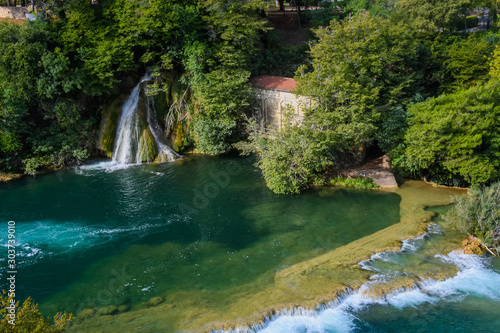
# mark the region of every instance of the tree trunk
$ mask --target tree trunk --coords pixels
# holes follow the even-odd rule
[[[300,31],[301,29],[301,12],[300,8],[301,4],[301,0],[296,0],[297,13],[298,25]]]
[[[285,11],[284,4],[284,0],[278,0],[279,6],[279,11]]]

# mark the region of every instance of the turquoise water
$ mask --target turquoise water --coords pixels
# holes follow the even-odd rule
[[[0,220],[16,222],[18,257],[17,287],[21,299],[32,295],[46,316],[58,311],[78,312],[87,308],[98,308],[108,305],[124,305],[133,310],[141,309],[151,297],[161,296],[171,303],[185,301],[186,293],[198,292],[216,308],[225,308],[234,291],[250,294],[272,284],[276,271],[321,254],[398,222],[400,196],[389,193],[327,189],[312,190],[299,196],[276,196],[267,189],[251,158],[214,158],[201,156],[167,164],[124,167],[106,161],[0,185]],[[1,243],[6,244],[5,232],[1,232]],[[7,287],[3,275],[1,288]],[[0,260],[5,265],[6,253]],[[171,330],[175,330],[176,323],[172,323]]]
[[[317,311],[300,311],[284,313],[255,331],[270,333],[360,332],[500,332],[500,260],[494,257],[451,253],[447,255],[431,255],[434,246],[438,246],[446,232],[439,226],[433,226],[425,236],[404,243],[401,251],[381,253],[362,263],[364,269],[377,273],[361,289],[325,306]],[[401,277],[414,277],[418,283],[408,288],[400,289],[379,297],[370,296],[366,294],[374,284],[387,283]],[[447,270],[450,266],[457,266],[459,270],[457,275],[444,281],[428,279],[421,280],[417,278],[422,271],[422,267],[430,265],[435,269]]]

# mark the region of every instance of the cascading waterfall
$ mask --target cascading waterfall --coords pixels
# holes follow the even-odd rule
[[[418,320],[410,316],[410,321],[405,321],[405,317],[414,309],[413,315],[424,313],[437,312],[442,316],[451,315],[445,311],[458,303],[459,318],[468,305],[474,309],[476,315],[481,315],[481,311],[486,312],[476,301],[481,299],[497,309],[500,299],[500,271],[493,266],[493,257],[463,254],[452,252],[447,255],[436,255],[432,258],[428,257],[423,261],[424,255],[418,252],[429,238],[444,233],[438,225],[430,225],[428,233],[410,240],[404,240],[400,251],[389,251],[375,254],[369,259],[359,263],[363,269],[377,273],[357,291],[349,289],[336,299],[312,309],[298,307],[283,309],[265,317],[263,322],[247,327],[239,327],[227,330],[212,330],[211,333],[287,333],[320,332],[325,333],[348,332],[386,332],[388,327],[381,323],[388,321],[392,332],[402,331],[411,332],[422,329],[428,315]],[[374,284],[386,284],[395,279],[411,275],[412,262],[417,265],[431,261],[436,265],[452,265],[457,267],[459,271],[455,276],[444,280],[416,279],[415,284],[409,288],[402,287],[394,291],[373,297],[369,292]],[[427,331],[447,331],[455,323],[451,320],[460,320],[451,316],[442,320],[442,326],[432,329],[428,327]],[[383,308],[385,316],[381,321],[378,317],[377,308]],[[391,319],[391,311],[396,315],[399,320]],[[467,297],[473,298],[468,304]],[[459,303],[467,304],[462,308]],[[404,309],[410,309],[405,315]],[[376,329],[381,326],[386,329]],[[374,315],[370,316],[371,310]]]
[[[112,156],[113,161],[122,164],[128,164],[158,161],[159,162],[172,161],[179,157],[165,142],[161,128],[156,118],[156,113],[153,101],[149,97],[141,98],[141,94],[144,90],[145,83],[151,79],[150,74],[146,74],[134,88],[124,104],[117,132],[116,139]],[[141,111],[145,111],[146,114],[141,117]]]

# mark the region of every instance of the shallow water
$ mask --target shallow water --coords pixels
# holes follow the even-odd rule
[[[127,305],[131,311],[149,308],[146,302],[159,295],[179,313],[190,311],[189,300],[208,309],[222,311],[236,298],[244,298],[273,284],[275,273],[300,261],[309,259],[399,222],[399,195],[392,193],[327,189],[313,190],[299,196],[276,196],[267,189],[251,158],[214,158],[200,156],[166,164],[124,167],[107,161],[0,185],[0,219],[16,221],[17,248],[22,250],[18,255],[17,289],[21,297],[33,296],[44,314],[49,315],[57,311],[79,312],[84,309],[115,305]],[[174,331],[183,325],[173,316],[161,327],[161,331]],[[5,233],[0,233],[1,244],[6,244]],[[153,331],[158,328],[142,327],[142,331]],[[2,275],[2,289],[6,286]],[[192,314],[195,318],[204,314]]]
[[[455,231],[432,225],[426,235],[404,242],[401,250],[375,254],[372,258],[361,263],[363,269],[377,273],[359,289],[323,306],[319,309],[306,311],[300,309],[283,313],[252,331],[265,333],[362,332],[500,332],[500,259],[487,256],[457,254],[453,252],[447,255],[435,254],[435,248],[443,245]],[[433,270],[447,271],[452,267],[458,269],[458,273],[453,277],[442,280],[418,278],[429,271],[431,266]],[[406,278],[411,284],[386,293],[372,292],[382,285],[386,286]]]

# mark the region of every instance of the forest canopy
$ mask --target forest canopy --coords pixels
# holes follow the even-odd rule
[[[183,87],[189,108],[185,108],[182,123],[173,130],[181,138],[174,143],[177,148],[189,145],[201,152],[217,155],[229,152],[234,146],[259,155],[259,165],[270,188],[279,193],[295,193],[325,180],[324,175],[360,161],[364,151],[375,148],[391,157],[396,171],[401,176],[422,178],[448,185],[486,184],[498,179],[499,154],[498,83],[500,74],[496,3],[485,0],[407,0],[375,1],[351,0],[317,3],[325,9],[299,17],[308,41],[296,46],[286,45],[271,28],[266,10],[267,2],[260,0],[154,0],[148,1],[103,0],[95,4],[85,0],[50,0],[45,3],[37,20],[19,25],[0,21],[0,167],[1,171],[34,174],[40,169],[77,163],[97,154],[96,139],[103,107],[147,70],[154,76],[148,93],[159,96],[169,95],[173,80]],[[251,77],[257,75],[289,75],[294,72],[298,84],[296,93],[312,99],[301,125],[263,131],[248,123],[245,116],[251,108]],[[471,32],[481,21],[481,31]]]

